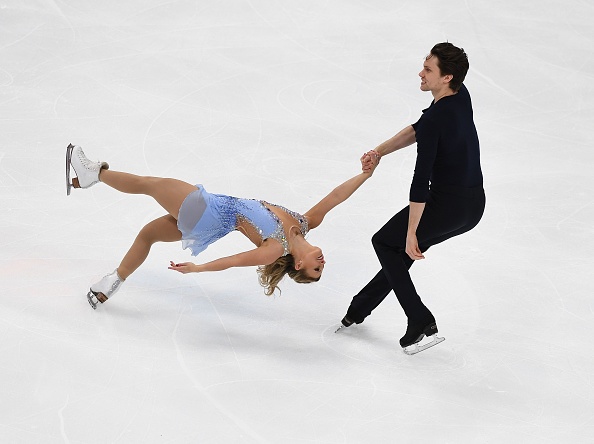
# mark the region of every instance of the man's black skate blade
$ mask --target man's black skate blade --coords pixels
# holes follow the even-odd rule
[[[426,350],[445,341],[445,337],[438,337],[435,335],[428,337],[432,339],[431,341],[421,345],[417,341],[413,344],[403,348],[403,352],[408,355],[414,355]]]

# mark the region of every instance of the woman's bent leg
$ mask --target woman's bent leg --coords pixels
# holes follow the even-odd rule
[[[174,217],[170,215],[166,215],[151,222],[144,227],[139,233],[132,246],[127,253],[118,268],[111,273],[107,275],[100,281],[92,285],[87,296],[89,302],[93,309],[96,309],[99,303],[104,303],[118,291],[125,279],[133,273],[145,260],[149,252],[152,245],[157,242],[169,242],[176,241],[181,239],[181,233],[177,228],[177,223]]]
[[[146,259],[153,244],[157,242],[172,242],[181,240],[182,233],[178,230],[176,219],[170,215],[166,215],[154,220],[143,227],[137,236],[131,247],[116,270],[123,281],[134,272]]]

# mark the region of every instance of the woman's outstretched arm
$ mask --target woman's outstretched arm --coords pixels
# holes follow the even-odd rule
[[[369,166],[367,170],[351,178],[340,185],[333,190],[325,197],[313,207],[304,214],[308,220],[309,228],[312,229],[320,225],[326,214],[335,207],[349,198],[373,173],[379,161],[379,156],[372,151],[363,155],[361,161],[368,159]]]
[[[255,249],[247,251],[230,256],[220,258],[204,264],[197,264],[190,262],[178,263],[170,262],[169,269],[177,271],[184,274],[194,272],[220,271],[235,267],[256,266],[269,264],[273,262],[281,256],[284,248],[279,244],[275,242],[270,242]]]

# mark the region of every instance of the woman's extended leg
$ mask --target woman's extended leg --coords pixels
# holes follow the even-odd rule
[[[142,176],[138,176],[133,174],[103,169],[100,173],[99,177],[100,181],[113,188],[119,191],[130,194],[143,194],[153,197],[173,218],[177,219],[181,205],[186,197],[192,192],[198,189],[193,185],[176,179]]]
[[[180,180],[141,176],[109,170],[107,162],[97,162],[89,160],[84,153],[81,147],[70,144],[66,151],[66,166],[67,194],[70,194],[71,187],[80,188],[88,188],[100,181],[124,193],[137,194],[143,194],[151,196],[172,216],[177,220],[182,202],[196,187]],[[77,175],[70,184],[70,170],[71,166],[75,171]]]

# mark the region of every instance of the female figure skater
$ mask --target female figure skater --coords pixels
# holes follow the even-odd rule
[[[187,262],[176,264],[171,261],[169,269],[183,273],[225,270],[232,267],[258,266],[259,280],[267,295],[272,295],[285,273],[298,283],[316,282],[320,279],[325,265],[325,260],[321,249],[309,243],[304,237],[310,229],[317,228],[330,210],[347,199],[372,175],[378,161],[377,154],[365,153],[365,170],[340,185],[307,212],[302,215],[281,206],[262,201],[208,193],[202,185],[193,185],[176,179],[155,177],[147,177],[109,170],[108,163],[88,160],[81,147],[69,144],[66,153],[66,173],[67,195],[74,188],[89,188],[100,181],[122,193],[151,195],[169,214],[152,221],[141,229],[134,242],[117,269],[90,287],[87,298],[93,309],[105,302],[118,291],[121,285],[144,261],[154,243],[180,241],[184,249],[189,248],[194,256],[205,250],[209,245],[232,231],[237,230],[247,237],[257,248],[202,264]],[[70,180],[70,166],[78,176]]]

